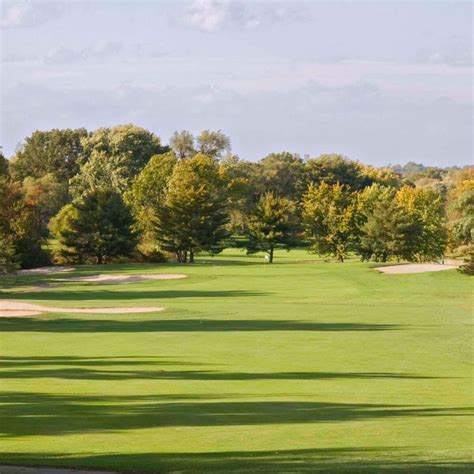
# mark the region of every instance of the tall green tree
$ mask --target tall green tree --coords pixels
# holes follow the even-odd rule
[[[34,202],[40,217],[42,232],[46,238],[48,235],[48,224],[50,219],[70,200],[68,192],[68,183],[64,181],[59,181],[57,177],[53,174],[46,174],[40,178],[28,177],[23,180],[21,187],[26,200],[29,202]]]
[[[257,164],[252,162],[242,160],[236,155],[228,155],[219,163],[220,173],[225,183],[228,199],[229,222],[228,227],[230,232],[241,237],[245,233],[249,217],[258,199],[256,181],[257,183]]]
[[[302,209],[306,237],[312,242],[312,249],[315,253],[332,255],[342,262],[350,250],[354,249],[358,236],[358,225],[360,218],[356,197],[347,186],[339,184],[328,184],[323,182],[318,186],[310,184],[303,198]]]
[[[63,256],[79,262],[93,261],[98,264],[105,263],[114,257],[130,255],[136,244],[136,236],[133,231],[133,218],[129,210],[118,193],[109,189],[97,189],[90,192],[63,208],[51,223],[51,229],[61,245],[60,251]]]
[[[458,255],[467,255],[474,251],[474,168],[463,170],[455,172],[454,181],[448,193],[448,202],[447,206],[449,222],[448,222],[450,237],[450,247],[451,251]]]
[[[405,212],[399,205],[396,198],[397,190],[393,188],[374,184],[359,194],[360,210],[363,216],[360,228],[360,236],[357,247],[363,260],[386,261],[391,258],[412,260],[420,249],[423,226],[417,215]]]
[[[5,177],[0,177],[0,258],[2,262],[2,271],[6,271],[17,265],[22,268],[30,268],[48,263],[49,259],[47,252],[43,250],[44,238],[42,231],[40,210],[36,202],[25,196],[20,184],[13,182]]]
[[[169,152],[165,154],[153,156],[146,166],[133,180],[130,190],[124,195],[125,201],[132,211],[136,222],[136,228],[140,234],[140,241],[137,247],[138,251],[146,257],[156,256],[160,250],[156,244],[156,229],[155,222],[160,209],[164,204],[165,197],[170,179],[174,168],[177,162],[177,158],[173,152]]]
[[[231,150],[231,145],[230,138],[226,135],[220,130],[216,131],[204,130],[198,135],[196,139],[197,145],[197,149],[200,153],[212,158],[217,159],[221,159],[225,153],[229,153]]]
[[[251,216],[248,225],[248,236],[249,240],[247,249],[249,253],[254,253],[260,251],[267,252],[269,263],[273,263],[274,257],[274,250],[277,248],[284,248],[288,250],[292,247],[296,245],[297,227],[296,207],[294,202],[284,197],[280,197],[270,192],[266,192],[259,200],[254,211]]]
[[[228,221],[227,206],[227,200],[224,183],[219,173],[219,167],[213,158],[198,154],[192,158],[180,161],[176,164],[168,184],[168,188],[163,205],[157,209],[156,228],[156,233],[159,244],[166,251],[175,252],[178,262],[193,262],[195,254],[201,251],[207,251],[214,254],[220,252],[223,247],[223,239],[227,236],[226,225]]]
[[[12,176],[17,180],[22,180],[28,177],[40,178],[48,174],[54,175],[58,181],[66,181],[77,173],[81,160],[84,159],[84,149],[82,144],[82,140],[86,139],[88,134],[85,128],[78,129],[55,129],[48,131],[34,131],[31,136],[26,138],[24,144],[11,161],[10,167]]]
[[[360,190],[369,185],[374,181],[365,173],[364,167],[359,162],[351,160],[341,155],[335,154],[324,154],[315,159],[308,160],[306,164],[306,170],[309,181],[317,185],[321,183],[325,183],[331,185],[340,184],[344,185],[353,190]]]
[[[112,156],[107,155],[104,151],[93,151],[89,160],[82,165],[78,173],[69,182],[69,192],[74,200],[86,194],[99,189],[111,189],[120,194],[123,194],[128,189],[131,178],[126,158],[122,155]]]
[[[194,136],[190,132],[186,130],[180,131],[175,131],[172,136],[170,140],[170,146],[176,157],[181,160],[182,159],[190,158],[196,154],[195,145],[194,140],[195,142]]]
[[[304,161],[298,155],[286,152],[280,153],[272,153],[260,161],[258,165],[259,175],[257,184],[257,193],[262,194],[268,192],[299,202],[307,186],[307,179]]]
[[[414,258],[419,261],[428,261],[443,257],[447,243],[446,217],[445,210],[445,201],[441,195],[433,189],[425,188],[415,188],[408,186],[404,186],[397,191],[396,200],[401,212],[406,219],[420,223],[421,228],[419,233],[416,237],[419,243],[414,254]]]
[[[168,148],[161,145],[160,138],[151,132],[141,127],[136,126],[132,124],[126,124],[108,128],[99,128],[86,137],[81,141],[87,157],[92,157],[94,152],[110,158],[120,159],[128,172],[128,176],[132,177],[139,173],[148,162],[153,155],[160,154],[168,151]]]
[[[9,164],[8,160],[4,157],[3,153],[0,152],[0,177],[4,176],[5,177],[9,175]]]

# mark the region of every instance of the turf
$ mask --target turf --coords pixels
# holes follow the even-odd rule
[[[118,273],[183,272],[190,276],[186,280],[148,281],[123,285],[102,285],[70,282],[32,293],[27,286],[50,281],[57,276],[0,278],[0,298],[60,306],[166,306],[163,313],[131,315],[83,315],[47,314],[37,317],[0,319],[1,373],[0,464],[61,466],[147,472],[318,472],[375,472],[404,470],[408,472],[472,472],[473,421],[472,346],[472,280],[454,271],[405,275],[379,275],[371,264],[349,261],[343,264],[319,262],[301,250],[278,254],[274,265],[264,264],[262,256],[247,257],[234,250],[215,258],[202,258],[194,265],[122,265],[80,268],[74,275],[113,272]]]

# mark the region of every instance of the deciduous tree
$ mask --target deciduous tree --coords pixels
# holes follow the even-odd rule
[[[111,158],[119,158],[128,171],[128,176],[132,177],[139,173],[153,155],[160,154],[165,152],[169,149],[161,145],[160,138],[151,132],[141,127],[136,126],[132,124],[126,124],[108,128],[99,128],[81,141],[87,157],[91,157],[95,153]]]
[[[196,154],[195,146],[194,141],[194,137],[189,131],[184,130],[180,131],[175,131],[173,135],[170,140],[170,146],[173,151],[178,159],[183,159],[190,158]]]
[[[222,158],[225,152],[230,153],[231,147],[230,138],[226,135],[220,130],[216,131],[204,130],[198,136],[196,140],[197,144],[198,151],[203,154],[209,157],[213,158],[218,159]]]
[[[47,174],[51,174],[55,176],[58,181],[66,181],[77,173],[79,167],[79,163],[84,159],[84,149],[82,144],[82,140],[86,139],[88,134],[85,128],[79,129],[55,129],[48,131],[34,131],[31,136],[26,138],[24,143],[11,162],[10,168],[12,176],[18,180],[22,180],[29,176],[36,178],[40,178]]]
[[[332,255],[342,262],[350,250],[354,248],[358,235],[358,225],[360,218],[355,195],[350,191],[348,187],[340,184],[328,184],[323,182],[318,186],[310,184],[302,202],[303,214],[306,235],[312,244],[312,250],[320,254],[327,254]]]
[[[248,227],[248,236],[249,240],[247,249],[249,253],[263,251],[268,254],[269,263],[273,263],[274,257],[274,250],[277,248],[284,248],[288,250],[296,244],[297,227],[296,208],[295,203],[284,197],[280,197],[270,192],[266,192],[259,200],[249,220]]]

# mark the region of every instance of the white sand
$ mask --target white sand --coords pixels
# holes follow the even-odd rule
[[[432,272],[448,270],[455,269],[460,266],[451,264],[447,265],[445,264],[423,263],[417,263],[415,264],[408,264],[378,267],[375,268],[377,271],[388,274],[406,274],[417,273]]]
[[[32,312],[36,315],[44,312],[89,314],[118,314],[141,313],[155,312],[162,311],[164,307],[123,307],[119,308],[115,307],[103,308],[71,308],[51,307],[34,304],[11,301],[0,301],[0,317],[17,316],[26,316],[33,315]],[[28,313],[30,314],[19,314],[20,312]]]
[[[49,274],[58,273],[70,272],[75,269],[72,267],[52,266],[47,267],[43,267],[31,269],[20,270],[15,273],[18,275],[45,275]]]
[[[34,316],[42,314],[40,313],[42,312],[34,311],[28,311],[20,310],[16,311],[11,310],[7,311],[0,311],[0,317],[19,317]]]

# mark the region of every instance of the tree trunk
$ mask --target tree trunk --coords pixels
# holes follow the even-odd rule
[[[97,258],[97,264],[102,264],[103,262],[103,257],[100,253],[96,258]]]
[[[274,248],[272,244],[270,247],[269,254],[269,263],[273,263],[274,252]]]
[[[194,263],[194,251],[191,249],[189,252],[189,263]]]
[[[339,262],[342,263],[344,262],[344,258],[343,255],[339,255],[338,258]]]

